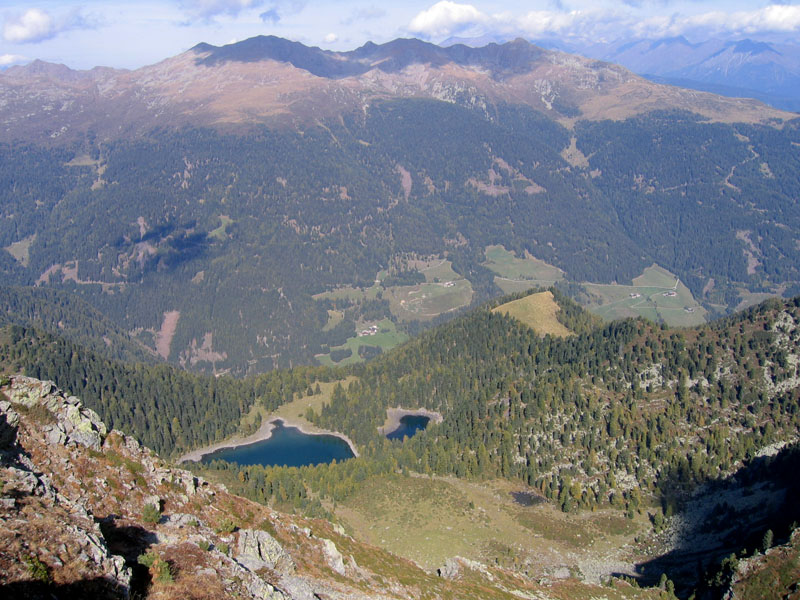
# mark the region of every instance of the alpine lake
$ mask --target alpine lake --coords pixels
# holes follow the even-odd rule
[[[203,456],[202,462],[206,463],[216,460],[221,460],[242,465],[286,466],[296,467],[329,463],[334,460],[338,462],[355,457],[347,441],[338,436],[326,434],[306,434],[296,427],[287,426],[279,419],[273,422],[274,426],[268,439],[249,444],[221,449]]]
[[[400,418],[399,426],[394,430],[386,434],[387,439],[392,440],[402,440],[407,437],[412,437],[417,433],[426,428],[430,421],[430,417],[425,415],[409,414]]]
[[[329,463],[335,460],[339,462],[355,457],[347,441],[338,436],[327,434],[308,434],[293,426],[286,426],[282,420],[276,419],[269,438],[253,443],[219,449],[203,456],[201,462],[205,463],[220,460],[245,466],[252,465],[297,467]],[[430,421],[430,416],[415,414],[410,414],[402,417],[397,428],[385,435],[390,440],[402,440],[413,436],[420,431],[425,429]]]

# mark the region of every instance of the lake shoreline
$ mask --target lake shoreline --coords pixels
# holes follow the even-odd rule
[[[416,409],[407,409],[399,407],[387,408],[387,418],[383,425],[378,428],[379,433],[385,436],[399,428],[401,424],[401,419],[406,416],[421,416],[428,417],[433,423],[441,423],[443,419],[442,415],[437,412],[422,408]]]
[[[281,416],[273,416],[264,421],[256,432],[246,437],[233,437],[218,443],[191,451],[178,458],[177,464],[190,461],[199,462],[207,455],[223,449],[231,449],[249,445],[270,439],[276,421],[281,421],[284,427],[295,427],[302,433],[308,435],[328,435],[340,438],[347,443],[355,459],[360,456],[354,443],[348,437],[341,433],[328,431]]]

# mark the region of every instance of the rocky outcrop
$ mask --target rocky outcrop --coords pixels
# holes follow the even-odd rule
[[[84,504],[57,491],[48,475],[40,473],[18,443],[17,435],[21,420],[18,410],[29,410],[42,405],[57,422],[48,429],[47,443],[80,443],[86,447],[99,448],[105,427],[93,411],[83,411],[77,398],[68,400],[54,391],[52,384],[18,377],[9,388],[8,401],[0,401],[0,467],[3,481],[0,502],[0,545],[7,549],[21,548],[27,555],[23,560],[40,565],[40,572],[49,575],[49,566],[64,566],[65,562],[80,564],[80,574],[104,581],[108,592],[114,597],[127,597],[132,575],[123,558],[111,553],[93,514]],[[40,516],[42,523],[29,524],[24,517],[30,511]],[[60,515],[63,519],[43,519],[45,513]],[[49,544],[56,539],[60,543],[54,548]],[[51,436],[52,431],[60,431],[62,436]],[[30,541],[19,543],[26,535]]]
[[[455,579],[459,576],[460,572],[460,564],[458,560],[454,558],[448,558],[443,566],[438,569],[437,572],[440,577],[451,580]]]
[[[270,534],[265,531],[244,529],[239,531],[236,557],[237,561],[253,572],[263,568],[268,568],[276,571],[289,572],[295,568],[292,558]]]
[[[15,377],[5,393],[12,404],[19,404],[29,409],[44,408],[55,418],[55,422],[44,426],[48,442],[54,444],[79,444],[98,451],[108,431],[105,425],[95,411],[83,407],[79,399],[73,396],[66,396],[51,382],[41,381],[25,377]]]

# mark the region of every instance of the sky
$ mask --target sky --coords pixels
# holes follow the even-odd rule
[[[415,37],[436,43],[455,37],[470,38],[485,36],[506,39],[521,37],[531,40],[556,38],[579,43],[635,38],[657,38],[683,35],[693,42],[715,37],[730,39],[748,38],[800,43],[800,0],[527,0],[461,1],[457,0],[384,2],[369,0],[106,0],[26,0],[0,0],[0,68],[37,59],[64,64],[75,69],[86,69],[99,65],[120,68],[135,68],[154,63],[184,51],[201,42],[223,45],[258,35],[274,35],[331,50],[353,50],[368,41],[383,43],[399,37]]]

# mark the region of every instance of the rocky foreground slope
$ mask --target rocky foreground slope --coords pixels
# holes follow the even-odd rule
[[[19,376],[0,380],[0,588],[0,598],[260,598],[265,599],[424,598],[488,598],[657,597],[658,591],[637,590],[620,581],[604,589],[568,580],[549,585],[536,584],[499,569],[453,557],[438,574],[426,572],[410,562],[357,541],[327,521],[291,517],[228,493],[224,487],[205,481],[184,470],[173,468],[129,436],[107,429],[95,413],[48,382]]]

